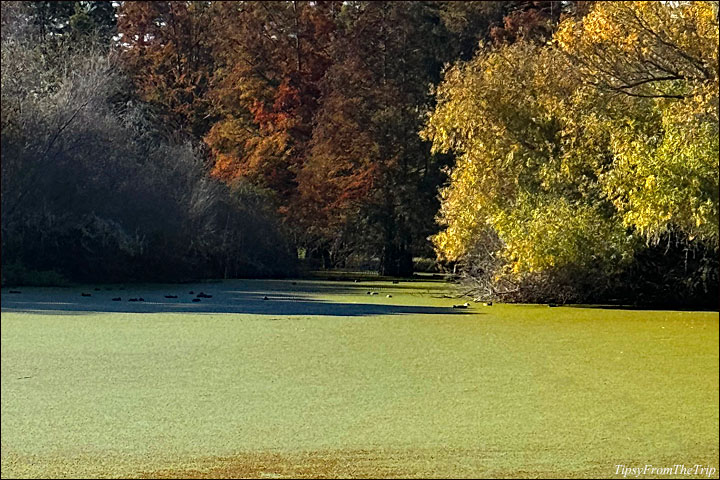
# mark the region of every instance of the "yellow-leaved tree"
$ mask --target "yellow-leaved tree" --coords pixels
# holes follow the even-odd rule
[[[543,283],[549,288],[524,288],[540,297],[563,291],[563,300],[583,300],[612,291],[612,281],[633,268],[640,251],[663,239],[682,243],[686,253],[691,248],[718,250],[718,39],[717,2],[597,2],[585,17],[564,19],[548,44],[519,42],[479,53],[473,60],[450,67],[436,93],[438,103],[421,135],[431,140],[436,151],[453,152],[458,156],[447,187],[441,192],[442,206],[438,221],[446,228],[433,238],[440,259],[462,262],[491,295],[513,294],[524,285]]]

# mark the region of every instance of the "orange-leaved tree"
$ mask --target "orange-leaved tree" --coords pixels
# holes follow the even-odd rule
[[[168,133],[186,135],[199,140],[209,129],[213,120],[213,111],[207,96],[210,81],[214,73],[214,64],[211,52],[213,39],[211,26],[215,7],[207,2],[167,2],[123,2],[118,10],[118,29],[121,58],[141,100],[154,106]]]

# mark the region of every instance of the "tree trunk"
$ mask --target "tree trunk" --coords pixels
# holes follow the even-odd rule
[[[405,248],[403,248],[399,254],[398,269],[397,276],[402,277],[412,277],[413,273],[413,269],[412,252]]]
[[[384,247],[381,259],[380,270],[380,274],[383,276],[397,276],[398,270],[397,254],[394,244],[387,242]]]
[[[387,243],[384,248],[380,268],[380,274],[384,276],[411,277],[413,273],[412,253],[405,247],[398,247],[391,243]]]
[[[332,268],[332,264],[329,250],[327,248],[323,248],[321,252],[322,256],[322,261],[323,269],[327,270],[331,268]]]

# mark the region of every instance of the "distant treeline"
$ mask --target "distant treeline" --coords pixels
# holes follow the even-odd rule
[[[311,264],[330,268],[374,263],[384,275],[411,275],[414,257],[437,257],[441,266],[461,273],[477,296],[512,301],[659,303],[716,305],[718,289],[718,119],[717,2],[592,2],[576,1],[436,2],[2,2],[2,256],[4,280],[59,275],[72,279],[171,279],[289,274],[298,268],[297,251]]]

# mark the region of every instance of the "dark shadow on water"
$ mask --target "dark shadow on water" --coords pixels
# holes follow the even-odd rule
[[[1,307],[3,312],[17,312],[56,315],[82,315],[96,312],[105,313],[189,313],[206,314],[221,313],[281,316],[285,315],[358,317],[363,316],[417,314],[440,315],[459,315],[477,313],[472,309],[455,309],[450,306],[445,307],[395,304],[393,298],[386,298],[382,288],[368,288],[368,285],[344,284],[329,285],[323,282],[301,283],[293,284],[289,281],[279,282],[242,281],[225,283],[220,285],[160,285],[134,286],[110,291],[92,292],[90,297],[83,297],[78,289],[27,288],[20,294],[10,294],[3,291]],[[356,296],[357,301],[347,301],[339,302],[308,297],[309,294],[340,294]],[[192,301],[200,291],[213,296],[196,303]],[[144,297],[144,302],[131,302],[127,299]],[[368,290],[379,291],[378,295],[365,296]],[[164,295],[177,295],[178,299],[166,299]],[[385,285],[388,292],[399,285]],[[122,301],[111,301],[115,297],[121,297]]]
[[[260,315],[348,316],[369,316],[406,314],[461,315],[475,312],[444,307],[391,305],[352,303],[340,303],[305,300],[264,301],[235,299],[231,304],[214,302],[191,303],[183,302],[173,303],[147,302],[119,302],[111,304],[96,302],[91,303],[63,305],[28,302],[3,302],[2,312],[17,312],[41,314],[78,315],[93,313],[193,313],[201,314],[226,313]]]

